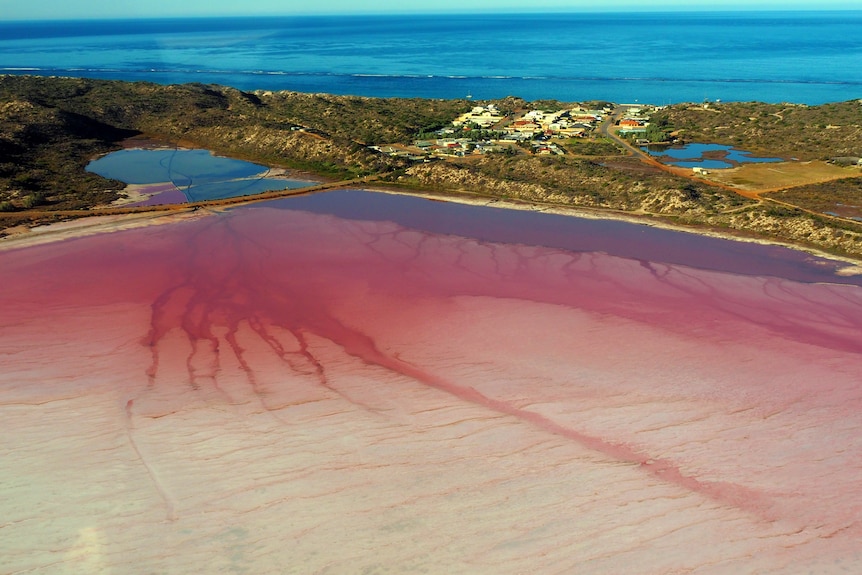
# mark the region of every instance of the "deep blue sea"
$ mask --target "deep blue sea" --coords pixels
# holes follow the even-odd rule
[[[602,100],[661,104],[708,100],[820,103],[862,98],[862,10],[810,12],[726,12],[493,15],[356,16],[43,22],[0,22],[0,73],[76,76],[171,83],[201,82],[228,85],[247,90],[262,89],[376,96],[485,99],[516,95],[530,100],[552,98],[565,101]]]

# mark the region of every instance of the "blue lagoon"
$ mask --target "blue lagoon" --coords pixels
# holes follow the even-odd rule
[[[162,203],[195,202],[258,194],[266,191],[301,188],[310,185],[309,181],[276,177],[273,170],[264,166],[240,160],[214,155],[206,150],[154,149],[130,149],[114,152],[95,160],[88,165],[87,170],[107,178],[118,180],[130,184],[145,185],[136,189],[137,193],[147,197],[139,205],[152,205]]]

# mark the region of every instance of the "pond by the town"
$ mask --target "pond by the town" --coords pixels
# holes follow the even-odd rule
[[[672,165],[682,167],[698,167],[710,169],[716,169],[731,168],[739,164],[748,163],[779,162],[785,161],[781,158],[773,157],[753,157],[750,152],[726,145],[714,144],[691,143],[682,146],[664,147],[660,148],[650,147],[643,147],[642,149],[663,162]]]
[[[244,161],[215,155],[208,151],[200,149],[129,149],[114,152],[91,162],[86,169],[107,178],[115,179],[134,186],[134,193],[141,198],[136,205],[148,205],[204,201],[262,193],[267,191],[307,187],[311,182],[275,175],[268,167]]]

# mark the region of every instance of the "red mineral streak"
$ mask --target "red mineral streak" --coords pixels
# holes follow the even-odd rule
[[[559,249],[493,243],[416,231],[385,222],[367,222],[255,207],[184,223],[105,235],[0,254],[5,286],[0,299],[0,348],[6,368],[0,378],[0,414],[34,413],[81,398],[114,397],[117,427],[143,472],[136,493],[151,493],[161,504],[161,519],[186,526],[216,510],[218,497],[237,497],[262,484],[272,489],[287,482],[286,470],[264,470],[256,456],[232,468],[233,454],[253,450],[277,463],[289,456],[266,440],[267,433],[292,442],[291,458],[325,445],[301,470],[315,485],[250,509],[282,506],[293,500],[328,501],[339,492],[358,502],[368,491],[327,475],[331,453],[350,458],[367,451],[376,455],[370,462],[344,461],[345,477],[374,477],[371,468],[389,466],[403,447],[417,454],[399,460],[410,507],[427,498],[437,509],[461,489],[483,489],[511,514],[486,523],[467,511],[467,530],[491,549],[510,537],[526,542],[531,537],[506,531],[515,517],[562,544],[563,553],[533,546],[530,552],[555,571],[582,564],[600,572],[643,564],[647,573],[696,568],[737,573],[757,553],[765,553],[759,568],[778,571],[796,563],[862,565],[854,544],[862,534],[855,495],[862,486],[862,396],[858,368],[862,354],[862,289],[852,285],[806,284],[775,278],[748,277]],[[602,553],[575,552],[594,535],[578,537],[546,518],[540,509],[510,508],[508,484],[577,463],[582,471],[536,482],[535,489],[559,490],[558,482],[600,472],[593,494],[570,510],[561,499],[547,504],[569,518],[596,508],[615,518],[620,505],[630,506],[642,533],[621,546],[605,540]],[[697,524],[699,536],[728,538],[717,557],[706,549],[668,558],[652,544],[674,545],[676,531]],[[487,552],[455,552],[455,564],[493,571]],[[510,471],[481,488],[488,458],[499,458]],[[201,485],[181,470],[196,470],[213,484],[213,499],[201,501]],[[321,524],[298,515],[296,540],[315,534]],[[443,479],[423,457],[446,469],[448,451],[464,462]],[[32,423],[26,417],[12,435],[22,444],[31,443]],[[331,432],[343,441],[358,432],[357,449],[332,449]],[[240,436],[252,441],[207,456],[219,444]],[[360,529],[371,520],[355,508],[346,520]],[[14,524],[40,515],[8,508]],[[2,455],[14,455],[32,466],[15,444],[7,444]],[[244,426],[265,426],[265,435],[239,435]],[[70,456],[89,461],[93,453],[71,446]],[[355,555],[334,552],[345,570]],[[21,543],[8,556],[27,555]],[[116,553],[124,542],[103,543]],[[242,521],[248,510],[222,521]],[[170,457],[179,448],[189,462]],[[503,562],[502,571],[525,568]],[[18,557],[15,570],[30,565]]]

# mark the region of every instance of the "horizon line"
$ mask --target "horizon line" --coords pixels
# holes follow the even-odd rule
[[[783,7],[779,8],[767,7],[744,7],[736,6],[724,8],[711,7],[705,8],[692,7],[670,8],[613,8],[591,9],[487,10],[451,10],[431,11],[413,10],[391,11],[333,12],[221,14],[202,14],[127,16],[81,17],[13,18],[1,23],[73,22],[123,21],[132,20],[158,20],[262,18],[325,17],[400,16],[423,16],[510,15],[515,16],[519,15],[608,14],[660,14],[677,13],[681,14],[776,13],[806,13],[845,12],[862,13],[862,8],[831,7],[805,8]]]

